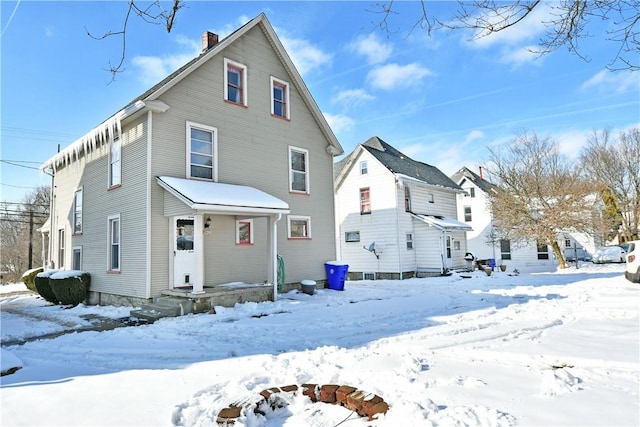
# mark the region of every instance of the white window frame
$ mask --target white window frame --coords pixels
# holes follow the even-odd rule
[[[287,222],[287,233],[288,239],[293,240],[307,240],[311,239],[311,216],[306,216],[288,215]],[[292,221],[306,221],[307,225],[307,236],[292,236],[291,225]]]
[[[293,146],[289,146],[288,149],[289,188],[290,193],[310,194],[310,182],[309,159],[309,151],[305,149]],[[293,152],[303,153],[305,158],[305,169],[304,173],[305,177],[305,190],[297,190],[293,189],[294,179],[294,173],[302,173],[299,171],[294,171],[292,167],[292,156]]]
[[[464,219],[465,222],[472,222],[472,210],[471,206],[467,205],[463,207]]]
[[[414,249],[413,240],[413,233],[405,233],[406,235],[406,249],[408,250],[412,250]]]
[[[361,175],[365,175],[368,174],[368,164],[366,160],[360,162],[360,173]]]
[[[248,219],[246,220],[237,220],[236,223],[236,244],[239,245],[250,245],[254,244],[254,232],[253,219]],[[241,225],[247,223],[248,223],[249,227],[249,242],[246,242],[240,241],[240,229]]]
[[[110,272],[121,272],[122,246],[121,219],[120,214],[115,214],[117,215],[112,215],[107,218],[108,222],[107,231],[107,240],[108,244],[107,253],[107,270]],[[114,268],[113,255],[113,246],[117,244],[118,250],[117,267]],[[117,228],[118,242],[116,243],[113,242],[113,236],[112,232],[114,224],[117,224]]]
[[[370,215],[372,212],[371,195],[371,191],[370,187],[364,187],[359,189],[359,197],[360,211],[360,215]],[[367,199],[363,199],[364,191],[368,195]],[[366,208],[368,205],[368,209]]]
[[[108,188],[112,188],[120,186],[122,182],[122,139],[120,133],[117,132],[112,135],[109,150],[109,163],[108,184]]]
[[[247,66],[227,58],[224,58],[224,100],[237,105],[248,106],[248,98],[247,75]],[[235,68],[241,70],[241,89],[240,87],[241,97],[240,102],[229,99],[228,86],[229,83],[228,78],[228,72],[229,68]]]
[[[74,192],[73,213],[73,235],[79,235],[83,233],[83,187],[81,186]]]
[[[77,270],[82,270],[82,260],[83,262],[82,246],[73,246],[72,249],[72,269]],[[75,257],[76,252],[79,252],[80,256],[79,257],[79,264],[77,267],[74,265]]]
[[[346,231],[345,234],[345,242],[360,242],[360,232],[361,231],[358,230],[354,231]]]
[[[58,229],[58,249],[57,258],[58,264],[57,269],[63,269],[65,264],[65,251],[66,247],[65,228],[60,228],[62,229]]]
[[[290,119],[290,94],[289,83],[272,76],[270,76],[271,100],[271,114],[275,117],[286,119]],[[276,86],[282,87],[283,91],[283,95],[284,99],[282,103],[284,104],[283,113],[285,115],[278,115],[275,111],[275,107],[276,99],[274,95],[274,90]]]
[[[217,128],[195,122],[187,121],[186,124],[186,174],[187,178],[192,179],[217,182],[218,178],[218,133]],[[191,144],[191,129],[196,129],[202,131],[212,133],[212,179],[192,176],[191,172],[191,165],[192,167],[191,158],[192,151]],[[203,155],[200,152],[196,154]],[[201,165],[196,165],[197,166],[203,166]]]

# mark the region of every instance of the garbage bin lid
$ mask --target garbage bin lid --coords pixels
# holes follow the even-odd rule
[[[304,279],[306,280],[302,280],[301,283],[303,285],[316,285],[316,281],[312,280]]]
[[[344,266],[348,264],[342,261],[338,261],[336,260],[334,261],[329,261],[325,262],[325,264],[332,265],[340,266]]]

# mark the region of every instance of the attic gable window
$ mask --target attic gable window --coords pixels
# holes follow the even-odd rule
[[[475,188],[471,187],[470,189],[469,187],[469,193],[471,198],[475,198]]]
[[[244,65],[231,60],[225,57],[224,62],[225,75],[224,73],[224,99],[229,102],[245,106],[248,106],[247,97],[247,67]]]
[[[289,84],[272,76],[270,77],[271,85],[272,102],[271,105],[271,114],[277,117],[288,119],[290,119]]]
[[[186,122],[187,156],[187,178],[217,181],[217,129],[213,127],[208,126],[191,122]]]
[[[308,150],[303,149],[290,146],[289,149],[289,188],[290,192],[309,194],[309,154]]]
[[[363,175],[368,174],[368,168],[367,161],[363,161],[361,162],[360,163],[360,174]]]

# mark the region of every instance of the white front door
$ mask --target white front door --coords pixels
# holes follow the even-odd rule
[[[174,287],[192,286],[195,279],[196,269],[196,263],[194,247],[194,217],[174,217],[173,224],[173,246],[174,260],[173,264],[174,278]]]

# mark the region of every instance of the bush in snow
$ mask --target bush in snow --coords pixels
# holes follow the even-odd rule
[[[21,280],[30,291],[36,292],[35,282],[35,278],[37,274],[42,272],[44,268],[40,267],[38,268],[30,269],[23,273]]]
[[[90,277],[89,273],[77,270],[62,271],[52,274],[49,278],[49,285],[57,300],[64,305],[71,305],[75,306],[85,301],[87,298],[90,285]]]
[[[34,281],[37,292],[41,296],[46,300],[54,304],[58,304],[59,301],[53,292],[49,284],[49,277],[53,274],[58,272],[58,270],[49,270],[37,274]]]

